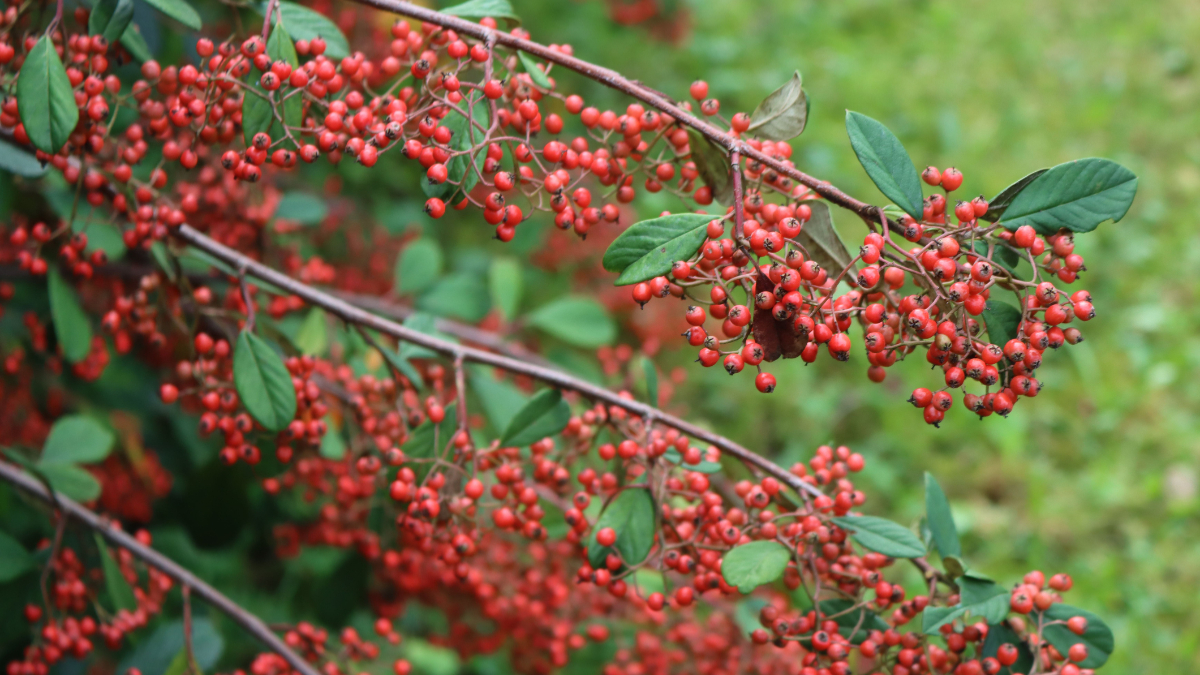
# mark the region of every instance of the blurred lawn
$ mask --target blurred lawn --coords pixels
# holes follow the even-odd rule
[[[781,386],[771,398],[755,394],[748,380],[693,368],[681,396],[724,432],[792,460],[822,442],[849,443],[872,461],[863,479],[872,510],[914,520],[921,512],[921,473],[927,469],[938,474],[954,502],[971,564],[1008,583],[1029,568],[1071,572],[1077,584],[1067,600],[1105,616],[1116,632],[1119,646],[1105,672],[1186,672],[1200,665],[1200,502],[1197,486],[1200,345],[1197,301],[1200,242],[1191,223],[1200,204],[1197,70],[1200,3],[1048,0],[885,2],[881,0],[720,2],[683,2],[692,24],[679,45],[653,40],[645,28],[616,26],[600,2],[513,0],[535,40],[572,43],[577,53],[681,98],[692,78],[707,78],[726,115],[752,107],[798,67],[813,105],[808,131],[795,143],[797,165],[870,201],[884,202],[855,161],[843,131],[844,108],[856,109],[883,121],[901,137],[917,164],[956,165],[967,174],[962,193],[990,195],[1031,170],[1079,157],[1106,156],[1127,165],[1140,177],[1138,198],[1125,220],[1076,241],[1091,270],[1076,287],[1087,287],[1095,297],[1098,317],[1084,328],[1088,342],[1049,355],[1039,376],[1047,386],[1037,400],[1023,402],[1008,420],[975,421],[958,406],[938,431],[904,402],[908,390],[934,380],[916,360],[891,372],[882,387],[869,384],[861,356],[844,365],[774,367]],[[841,233],[852,243],[864,232],[852,216],[841,216]],[[595,87],[589,101],[619,101]]]

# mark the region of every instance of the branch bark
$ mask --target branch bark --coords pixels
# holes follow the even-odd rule
[[[50,491],[36,479],[12,464],[0,462],[0,478],[31,497],[59,509],[60,518],[70,517],[99,534],[111,544],[129,551],[133,556],[170,577],[187,592],[193,593],[227,616],[249,633],[265,647],[278,654],[302,675],[321,675],[318,670],[294,652],[262,621],[189,571],[153,549],[143,545],[133,537],[114,527],[111,522],[60,493]]]

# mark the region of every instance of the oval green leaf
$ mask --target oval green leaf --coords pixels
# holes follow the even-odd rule
[[[919,175],[909,155],[895,135],[880,122],[857,112],[847,111],[846,120],[847,131],[854,151],[868,175],[884,195],[915,219],[920,220],[923,215],[923,196]]]
[[[524,51],[519,51],[518,54],[522,66],[529,75],[534,84],[543,89],[548,90],[552,89],[552,84],[548,76],[542,69],[538,67],[539,63]]]
[[[46,479],[55,490],[78,502],[89,502],[99,497],[101,493],[101,485],[92,474],[75,464],[61,464],[53,463],[44,465],[38,464],[37,469]]]
[[[34,567],[34,560],[24,546],[4,532],[0,531],[0,583],[4,583],[15,579]]]
[[[83,415],[70,415],[58,419],[53,425],[45,443],[38,464],[63,463],[81,463],[85,464],[99,462],[108,456],[115,440],[113,433],[93,418]]]
[[[233,358],[234,383],[242,403],[253,418],[269,431],[282,431],[294,417],[296,409],[296,396],[291,377],[281,358],[267,342],[250,332],[243,330],[238,337]]]
[[[95,542],[100,554],[105,582],[105,587],[108,593],[113,613],[122,610],[133,611],[137,609],[137,601],[133,591],[109,549],[99,534],[94,534]]]
[[[283,195],[276,207],[274,217],[289,220],[302,225],[315,225],[324,220],[328,213],[328,208],[324,199],[316,195],[304,192],[288,192]]]
[[[457,318],[473,323],[482,320],[490,308],[490,297],[483,275],[463,272],[449,275],[441,278],[418,299],[416,307],[433,314]]]
[[[713,199],[720,204],[728,204],[732,197],[732,169],[729,157],[724,149],[705,136],[690,128],[688,132],[690,155],[703,183],[711,188]]]
[[[167,16],[194,30],[199,30],[202,25],[201,18],[194,8],[185,0],[145,0],[148,4]]]
[[[778,542],[763,540],[737,546],[724,555],[721,566],[721,572],[727,584],[737,587],[742,593],[748,593],[758,586],[774,582],[782,576],[791,558],[789,550]]]
[[[44,34],[29,52],[19,73],[16,87],[19,115],[31,143],[40,150],[53,154],[62,148],[78,122],[79,114],[71,84],[64,67],[49,37]]]
[[[817,200],[807,202],[813,214],[795,239],[803,245],[814,260],[833,277],[851,265],[852,258],[838,234],[834,225],[830,207],[826,202]]]
[[[808,102],[802,87],[802,78],[799,71],[795,71],[791,79],[766,97],[756,108],[751,116],[751,124],[748,129],[760,137],[776,141],[785,141],[800,135],[806,126],[808,111]]]
[[[34,155],[19,147],[0,139],[0,169],[27,178],[35,178],[40,177],[46,173],[47,167],[37,160]]]
[[[570,419],[570,408],[558,389],[544,389],[531,398],[509,421],[501,439],[501,446],[525,446],[561,432]]]
[[[1095,669],[1105,664],[1115,647],[1115,640],[1112,631],[1100,617],[1088,611],[1060,603],[1055,603],[1043,613],[1047,620],[1064,622],[1076,616],[1083,616],[1087,621],[1087,628],[1082,635],[1077,635],[1063,624],[1050,625],[1043,628],[1043,636],[1061,653],[1065,655],[1074,644],[1082,643],[1087,647],[1088,657],[1077,664],[1081,668]]]
[[[995,222],[1001,218],[1014,198],[1029,184],[1048,170],[1046,167],[1032,172],[1011,184],[991,199],[988,203],[988,209],[982,219],[991,222]]]
[[[99,0],[93,6],[88,22],[90,35],[102,35],[110,44],[119,40],[130,23],[133,16],[133,0]]]
[[[245,144],[250,145],[254,136],[260,132],[268,132],[274,142],[284,138],[284,131],[275,115],[275,110],[269,97],[273,97],[278,107],[278,92],[268,92],[260,85],[257,70],[248,75],[247,86],[253,88],[254,92],[246,92],[243,101],[243,132]],[[276,23],[267,41],[266,52],[274,61],[283,61],[294,67],[300,65],[292,37],[282,24]],[[292,96],[282,103],[281,115],[284,122],[290,127],[300,127],[303,103],[299,96]]]
[[[614,547],[626,565],[637,565],[646,559],[653,545],[656,527],[655,505],[648,489],[642,488],[627,488],[618,494],[606,507],[595,524],[587,545],[589,562],[594,568],[603,565],[608,554]],[[595,541],[596,533],[605,528],[612,528],[616,534],[616,540],[613,547],[602,547]]]
[[[277,5],[283,22],[291,36],[298,40],[311,40],[317,37],[323,38],[326,43],[325,56],[335,60],[339,60],[349,55],[350,51],[346,37],[333,21],[322,14],[307,7],[292,2],[282,1]],[[264,4],[261,12],[265,12]]]
[[[328,334],[324,311],[318,307],[313,307],[308,313],[296,333],[293,342],[300,351],[307,355],[320,356],[326,352],[328,345]]]
[[[638,283],[669,273],[674,262],[690,258],[707,239],[706,226],[715,218],[709,214],[683,213],[664,216],[635,223],[619,235],[606,250],[601,264],[607,271],[620,273],[615,285],[620,286]]]
[[[1052,234],[1063,228],[1075,232],[1089,232],[1107,220],[1120,221],[1128,211],[1136,195],[1138,179],[1130,170],[1115,162],[1100,158],[1086,158],[1058,165],[1038,175],[1018,192],[1004,211],[1000,221],[1007,229],[1014,230],[1021,225],[1030,224],[1041,234]]]
[[[437,242],[428,238],[422,238],[411,243],[402,250],[395,267],[395,289],[402,293],[413,293],[421,291],[432,285],[442,273],[443,265],[443,254]]]
[[[520,265],[516,259],[508,257],[496,257],[492,262],[488,270],[489,290],[493,304],[500,312],[503,318],[510,321],[516,317],[518,311],[523,290],[523,273]]]
[[[852,537],[860,544],[870,550],[894,558],[916,558],[925,555],[925,547],[917,536],[908,529],[887,519],[869,516],[845,516],[830,519],[844,529],[851,532]]]
[[[88,317],[81,306],[73,288],[53,267],[47,272],[50,308],[57,338],[64,355],[70,363],[79,363],[87,357],[91,349],[92,331]]]
[[[480,19],[488,17],[505,19],[519,25],[520,21],[509,0],[469,0],[463,3],[440,10],[442,13],[465,18]]]
[[[616,325],[604,306],[590,297],[578,296],[566,296],[553,301],[530,314],[526,319],[528,324],[574,346],[585,348],[594,348],[612,343],[616,335]]]
[[[1017,336],[1022,317],[1021,311],[1013,306],[998,300],[988,300],[981,316],[987,328],[988,337],[991,342],[1002,347],[1010,340]]]
[[[935,477],[926,471],[925,478],[925,491],[926,521],[936,547],[939,553],[943,558],[950,557],[961,558],[962,554],[961,546],[949,504],[945,494]]]

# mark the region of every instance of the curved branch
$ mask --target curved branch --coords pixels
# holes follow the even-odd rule
[[[711,445],[744,463],[755,467],[797,491],[817,495],[822,494],[817,488],[767,459],[733,441],[644,403],[624,398],[605,388],[556,370],[506,356],[445,341],[378,316],[337,297],[309,286],[219,243],[188,225],[184,224],[174,231],[174,236],[200,249],[248,275],[270,283],[342,319],[426,348],[449,357],[496,367],[511,373],[524,375],[563,390],[576,392],[587,398],[621,408],[640,417],[675,429],[693,438]]]
[[[546,46],[460,18],[445,14],[401,0],[354,0],[355,2],[416,19],[499,45],[522,51],[561,66],[630,96],[667,114],[682,124],[693,129],[731,154],[736,152],[795,180],[813,190],[830,202],[855,213],[866,221],[886,221],[889,228],[898,232],[904,231],[898,223],[887,218],[882,208],[860,201],[827,182],[807,174],[752,147],[740,138],[696,117],[667,98],[664,94],[611,70],[551,49]]]
[[[220,611],[248,632],[267,648],[283,657],[300,675],[320,675],[319,671],[294,652],[262,621],[189,571],[153,549],[144,545],[128,534],[112,526],[110,522],[60,493],[50,491],[36,479],[15,466],[0,461],[0,479],[36,499],[61,510],[62,518],[71,517],[93,530],[114,545],[128,551],[135,557],[169,577]]]

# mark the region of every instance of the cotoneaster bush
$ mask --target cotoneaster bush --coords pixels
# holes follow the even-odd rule
[[[11,281],[5,281],[3,476],[15,492],[49,506],[50,522],[0,536],[0,580],[12,589],[9,675],[46,675],[70,658],[107,671],[159,675],[227,668],[259,675],[411,671],[402,623],[409,602],[440,611],[448,631],[428,638],[468,657],[500,653],[513,672],[669,673],[1087,673],[1104,664],[1115,645],[1102,618],[1063,602],[1071,576],[1031,571],[1020,580],[994,580],[965,561],[948,503],[936,478],[926,476],[926,515],[913,529],[874,514],[853,478],[869,460],[845,447],[822,446],[790,469],[659,408],[686,371],[662,379],[650,358],[678,324],[701,366],[750,373],[759,392],[776,391],[773,361],[863,358],[876,384],[898,359],[925,358],[935,375],[908,398],[935,427],[959,400],[975,416],[1004,415],[1042,389],[1036,375],[1046,351],[1077,343],[1095,312],[1072,239],[1128,212],[1138,180],[1120,164],[1092,157],[1029,173],[993,197],[964,198],[970,170],[917,166],[886,126],[856,111],[845,115],[850,149],[891,204],[872,206],[793,166],[791,142],[804,131],[810,106],[798,72],[752,111],[727,116],[701,80],[680,100],[573,57],[570,46],[532,44],[505,0],[472,0],[439,13],[396,0],[369,0],[337,10],[277,0],[198,12],[184,0],[155,0],[151,6],[190,32],[188,58],[155,60],[126,0],[101,0],[89,9],[26,3],[5,10],[0,41],[0,163],[20,190],[0,251]],[[144,446],[135,414],[99,415],[93,400],[113,363],[156,375],[123,389],[185,430],[189,449],[215,439],[219,472],[251,477],[260,506],[272,513],[269,557],[278,564],[329,547],[352,552],[370,627],[293,618],[266,624],[154,554],[146,525],[181,473],[168,469],[187,448]],[[351,165],[381,173],[379,187],[418,176],[425,217],[455,228],[485,228],[514,247],[530,219],[548,219],[564,232],[541,257],[503,256],[450,276],[434,239],[381,234],[354,201],[337,197]],[[525,270],[590,249],[620,291],[580,290],[522,314]],[[192,615],[192,595],[211,603],[263,644],[257,656],[232,664],[211,621]],[[596,351],[613,391],[559,368],[549,358],[555,343]],[[629,96],[624,110],[601,110],[557,84],[565,68]],[[678,208],[634,223],[630,205],[646,193],[671,194]],[[848,250],[832,221],[838,207],[862,220],[861,246]],[[896,566],[912,565],[925,584],[902,586]],[[624,328],[642,343],[609,347]],[[379,9],[402,15],[384,33]],[[146,639],[172,658],[147,659]],[[205,500],[234,502],[245,495],[213,493]],[[133,540],[112,533],[117,524],[137,531]]]

